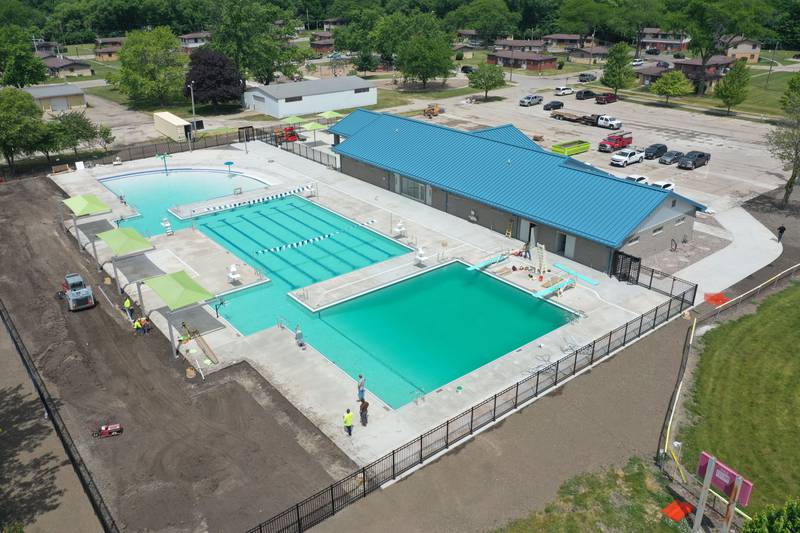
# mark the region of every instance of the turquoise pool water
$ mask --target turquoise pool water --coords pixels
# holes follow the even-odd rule
[[[196,228],[272,280],[268,283],[227,295],[219,313],[244,335],[250,335],[284,321],[292,328],[299,323],[308,342],[349,375],[365,374],[369,390],[395,409],[452,381],[568,322],[570,314],[510,285],[478,271],[470,271],[462,264],[456,262],[313,314],[288,296],[290,291],[408,253],[412,250],[300,197],[292,197],[196,218]],[[142,215],[119,223],[152,235],[164,232],[159,221],[167,216],[176,229],[188,226],[165,211],[173,206],[231,194],[235,186],[247,191],[264,185],[246,176],[204,171],[171,171],[166,179],[162,173],[137,174],[105,180],[104,184],[135,207]],[[258,251],[327,234],[331,236],[313,244],[259,255]]]

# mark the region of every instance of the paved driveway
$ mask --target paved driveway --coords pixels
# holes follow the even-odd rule
[[[86,99],[89,106],[86,111],[86,116],[97,123],[109,126],[116,138],[114,144],[131,144],[161,137],[154,127],[152,114],[129,110],[128,108],[110,100],[86,93]]]

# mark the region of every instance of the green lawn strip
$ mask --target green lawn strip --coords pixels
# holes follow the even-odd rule
[[[758,65],[769,66],[772,59],[781,65],[788,65],[797,64],[798,60],[792,60],[792,57],[800,52],[787,50],[779,50],[773,51],[769,49],[762,49],[760,55]]]
[[[616,531],[652,533],[689,531],[687,527],[664,517],[659,511],[673,500],[666,489],[666,480],[660,473],[647,466],[641,458],[634,457],[622,468],[605,469],[599,472],[580,475],[564,483],[559,489],[557,498],[542,511],[534,513],[526,518],[513,521],[494,533],[520,533],[539,532],[558,533]]]
[[[83,90],[88,94],[101,97],[127,107],[133,111],[138,111],[150,113],[161,111],[167,111],[183,118],[192,118],[192,112],[191,101],[188,99],[178,101],[167,104],[149,103],[138,103],[132,104],[127,96],[117,90],[112,86],[104,86],[100,87],[91,87]],[[226,104],[220,104],[215,106],[211,104],[200,105],[196,105],[196,114],[198,117],[209,116],[214,116],[238,113],[242,111],[241,106],[237,103],[230,103]]]
[[[421,91],[414,90],[414,91],[409,90],[397,91],[398,94],[412,98],[423,99],[441,99],[480,93],[482,94],[483,91],[468,86],[451,89],[435,89],[439,82],[431,82],[427,90]]]
[[[90,55],[94,54],[95,44],[93,43],[86,43],[82,44],[76,44],[66,45],[65,55],[70,56],[86,55]]]
[[[800,496],[800,463],[798,459],[800,396],[800,315],[800,284],[795,284],[779,293],[768,298],[759,305],[757,313],[721,325],[704,334],[694,385],[688,398],[687,407],[693,423],[681,431],[679,438],[684,444],[684,460],[688,469],[694,471],[701,451],[707,451],[752,481],[755,485],[751,503],[745,510],[749,514],[763,510],[767,504],[781,505],[787,498]]]

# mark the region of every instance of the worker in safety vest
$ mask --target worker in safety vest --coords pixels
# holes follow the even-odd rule
[[[124,299],[123,307],[127,315],[129,320],[132,320],[132,303],[129,297],[126,297],[125,301]]]
[[[346,432],[348,436],[352,436],[353,422],[353,418],[354,416],[350,409],[347,409],[343,417],[344,427]]]

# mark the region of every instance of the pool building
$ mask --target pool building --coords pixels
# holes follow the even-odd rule
[[[474,131],[462,131],[436,124],[393,115],[357,110],[329,129],[334,135],[334,151],[341,156],[341,172],[532,245],[542,243],[548,252],[557,254],[604,272],[611,271],[615,250],[642,258],[668,249],[673,243],[691,240],[695,215],[703,206],[674,192],[622,179],[574,159],[545,151],[514,126],[509,125]]]

